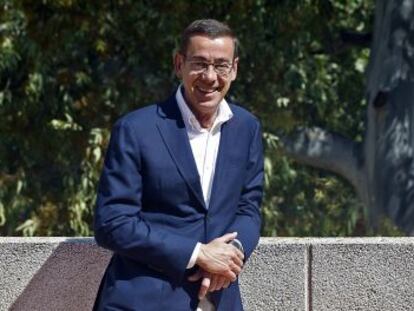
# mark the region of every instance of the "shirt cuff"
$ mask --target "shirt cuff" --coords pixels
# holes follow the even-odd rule
[[[194,267],[200,250],[201,244],[202,243],[198,242],[195,247],[192,254],[190,259],[187,265],[186,269],[190,269]]]

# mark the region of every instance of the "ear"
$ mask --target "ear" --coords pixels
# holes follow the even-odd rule
[[[234,81],[236,79],[237,75],[238,65],[239,59],[238,57],[234,59],[233,64],[233,69],[231,75],[231,81]]]
[[[175,54],[173,60],[174,64],[174,68],[176,75],[179,79],[182,79],[182,69],[184,62],[184,57],[178,52],[176,53]]]

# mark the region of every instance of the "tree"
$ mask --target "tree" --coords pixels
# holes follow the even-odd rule
[[[380,215],[384,214],[390,217],[401,228],[410,235],[414,234],[414,164],[413,159],[414,131],[414,111],[413,107],[414,89],[414,1],[392,0],[394,1],[378,0],[376,4],[376,16],[370,61],[367,71],[367,109],[366,128],[363,141],[357,142],[335,133],[317,127],[298,130],[295,134],[285,140],[285,146],[287,153],[300,162],[337,173],[352,184],[362,202],[367,207],[372,225],[377,231]]]
[[[343,134],[353,140],[362,141],[364,110],[367,104],[363,97],[363,74],[369,53],[368,48],[350,48],[345,39],[350,35],[343,29],[357,29],[368,34],[371,30],[373,2],[365,0],[299,0],[295,1],[241,0],[236,1],[220,0],[192,0],[135,1],[131,0],[96,1],[58,0],[1,0],[0,8],[0,235],[91,235],[96,187],[112,123],[126,112],[169,96],[177,85],[172,69],[172,54],[180,31],[196,18],[212,17],[229,23],[238,35],[241,43],[239,73],[231,90],[230,99],[241,103],[261,119],[265,133],[266,151],[266,188],[263,209],[263,235],[295,236],[318,235],[360,235],[369,234],[361,207],[351,187],[329,174],[299,165],[281,153],[278,137],[274,134],[279,129],[289,130],[298,125],[317,125]],[[393,229],[384,228],[382,232],[394,234]]]

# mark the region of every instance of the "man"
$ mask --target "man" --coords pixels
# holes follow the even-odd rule
[[[113,130],[99,187],[95,217],[95,236],[98,244],[114,252],[101,284],[95,306],[95,310],[242,310],[237,278],[245,261],[257,245],[260,229],[260,204],[262,196],[263,168],[263,152],[259,122],[249,113],[236,105],[228,104],[224,98],[236,77],[238,67],[237,40],[229,27],[215,20],[198,20],[189,25],[182,35],[180,49],[174,57],[175,70],[182,83],[173,96],[164,102],[135,111],[118,120]]]

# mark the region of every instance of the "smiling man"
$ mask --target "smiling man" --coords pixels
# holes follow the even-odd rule
[[[95,236],[98,244],[114,252],[100,286],[94,310],[243,310],[237,278],[245,262],[257,245],[260,231],[260,204],[262,196],[263,170],[263,155],[260,125],[256,118],[239,106],[226,102],[225,96],[236,77],[238,68],[237,41],[229,26],[214,20],[196,20],[186,28],[181,37],[180,49],[174,57],[175,72],[182,82],[173,96],[164,102],[134,111],[119,120],[113,130],[99,186],[95,217]]]

